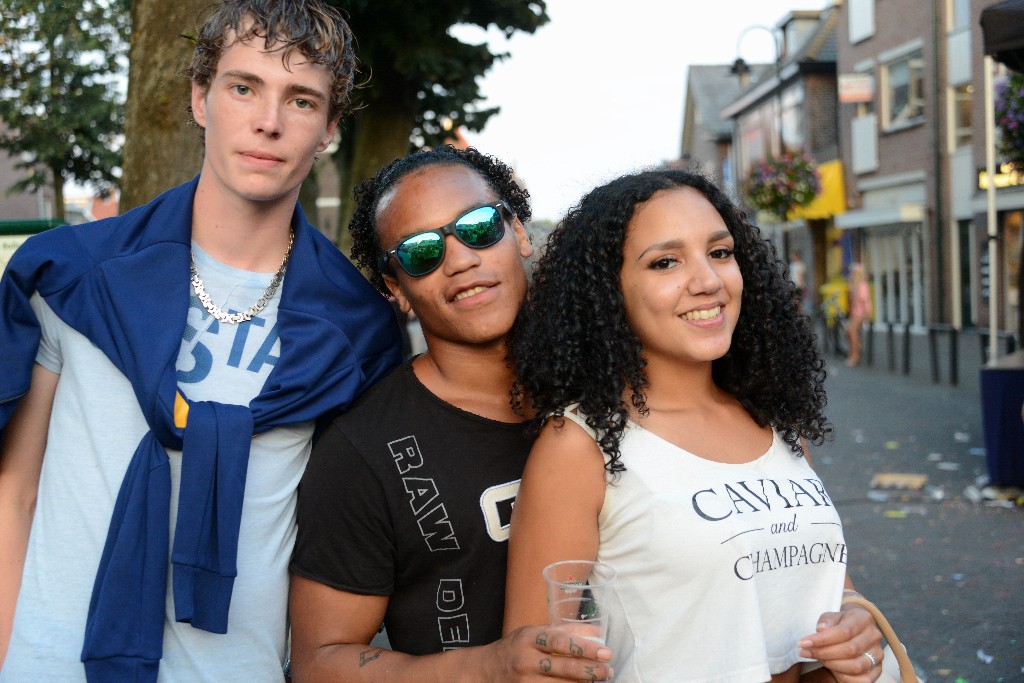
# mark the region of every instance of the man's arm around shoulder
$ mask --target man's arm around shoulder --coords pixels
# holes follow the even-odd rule
[[[574,637],[563,629],[551,627],[525,627],[492,644],[421,656],[415,656],[370,646],[370,642],[381,624],[388,604],[387,596],[360,595],[340,590],[293,574],[291,583],[290,612],[292,627],[292,679],[294,683],[451,683],[455,682],[480,683],[506,681],[548,683],[554,680],[579,681],[610,680],[610,650],[596,642]]]
[[[0,668],[4,661],[10,639],[14,616],[37,494],[51,411],[59,375],[36,364],[33,368],[31,385],[28,393],[23,397],[3,432],[3,440],[0,444]]]

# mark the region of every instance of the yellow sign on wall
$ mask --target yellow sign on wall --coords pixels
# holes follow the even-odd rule
[[[838,158],[818,165],[817,169],[819,174],[821,190],[810,204],[791,210],[787,217],[791,220],[801,218],[808,220],[825,219],[846,212],[846,205],[842,163]]]
[[[998,166],[994,175],[994,184],[996,188],[1001,188],[1020,185],[1024,184],[1024,174],[1017,170],[1011,164],[1003,163]],[[978,189],[983,190],[988,190],[988,175],[987,170],[979,170],[978,175]]]

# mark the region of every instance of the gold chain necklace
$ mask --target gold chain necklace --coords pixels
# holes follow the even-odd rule
[[[283,261],[266,289],[253,306],[241,313],[227,313],[214,304],[210,296],[206,291],[195,262],[194,252],[191,253],[191,283],[197,297],[207,312],[220,322],[231,324],[236,324],[250,320],[256,315],[267,305],[274,295],[282,280],[290,257],[294,240],[294,231],[290,231],[287,249]]]

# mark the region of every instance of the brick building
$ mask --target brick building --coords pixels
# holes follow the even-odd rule
[[[734,64],[692,65],[688,67],[680,155],[681,165],[702,171],[730,190],[735,190],[730,158],[731,154],[734,123],[732,119],[722,119],[721,112],[725,106],[733,102],[751,81],[757,82],[771,69],[771,65],[760,64],[742,65],[749,70],[742,79],[734,70]]]
[[[945,0],[847,0],[841,7],[837,38],[837,56],[840,78],[850,75],[866,77],[873,86],[866,101],[843,103],[840,108],[840,142],[847,173],[847,203],[852,208],[835,222],[842,231],[843,263],[863,262],[872,280],[876,320],[922,329],[928,323],[940,320],[947,305],[942,274],[949,269],[951,254],[948,234],[942,227],[949,212],[946,191],[949,177],[941,132],[945,117],[943,85],[947,80],[941,12]]]
[[[982,10],[998,0],[844,0],[838,33],[837,54],[840,81],[851,75],[866,76],[873,85],[867,101],[840,104],[840,142],[847,174],[847,198],[852,210],[836,220],[843,233],[846,259],[863,261],[872,278],[877,320],[909,326],[913,332],[941,322],[959,329],[985,326],[988,318],[989,272],[985,216],[984,153],[983,41],[978,21]],[[1000,328],[1012,328],[1019,313],[1017,283],[1024,211],[1024,193],[1016,178],[1006,173],[997,179],[1000,232],[998,282]]]
[[[13,185],[26,177],[25,171],[14,168],[18,160],[5,152],[0,150],[0,221],[5,221],[31,219],[44,219],[52,217],[54,204],[53,189],[48,187],[32,193],[14,193],[8,194],[8,189]],[[0,129],[4,124],[0,120]]]
[[[801,150],[811,155],[818,164],[823,190],[812,204],[790,213],[785,223],[761,214],[758,219],[764,233],[776,243],[781,256],[788,259],[791,253],[799,251],[807,267],[807,284],[810,303],[814,306],[820,299],[820,287],[836,275],[838,268],[833,246],[833,218],[843,211],[842,172],[837,139],[836,48],[837,6],[820,11],[794,11],[786,15],[773,30],[777,43],[777,61],[758,78],[752,80],[720,113],[720,118],[734,123],[730,163],[737,197],[742,197],[742,185],[753,163],[771,154],[778,155],[783,150]],[[742,60],[737,60],[733,71],[743,73]]]
[[[721,111],[722,120],[734,124],[729,159],[737,194],[751,162],[783,146],[804,148],[816,158],[826,186],[824,196],[837,187],[839,198],[820,196],[807,210],[792,212],[787,223],[762,226],[781,248],[804,251],[812,286],[841,285],[852,262],[863,262],[871,278],[877,322],[917,334],[937,325],[988,331],[990,293],[996,292],[998,327],[1007,351],[1010,337],[1023,327],[1021,262],[1024,251],[1024,176],[996,158],[997,262],[988,262],[983,41],[979,20],[982,11],[999,0],[835,0],[822,12],[791,12],[776,27],[780,60],[759,77],[754,77]],[[699,87],[688,85],[683,154],[720,155],[722,147],[698,147],[697,111],[711,103],[715,77],[723,90],[729,80],[718,67],[690,67]],[[997,84],[1009,72],[999,65],[994,71]],[[723,133],[704,123],[708,140]]]

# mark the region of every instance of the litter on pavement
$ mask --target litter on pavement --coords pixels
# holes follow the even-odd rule
[[[928,476],[924,474],[906,473],[876,473],[871,480],[871,487],[878,489],[904,489],[919,490],[928,482]]]

